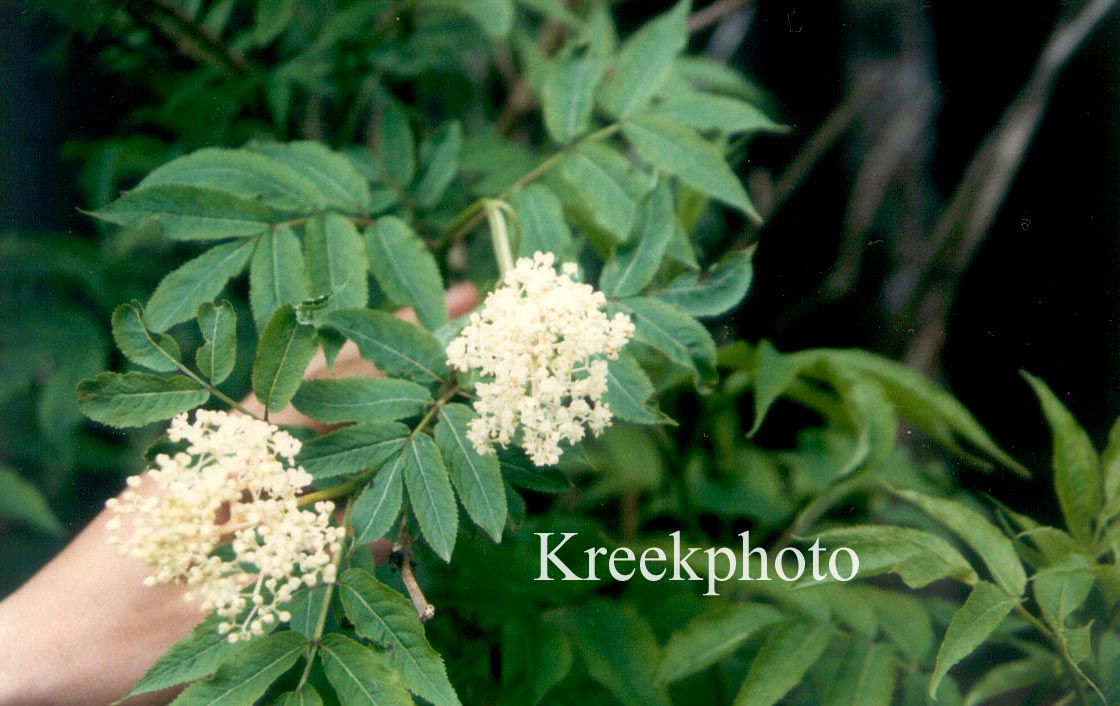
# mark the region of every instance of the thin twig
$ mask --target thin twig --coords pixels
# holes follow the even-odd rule
[[[687,28],[689,33],[694,33],[704,29],[718,22],[728,15],[751,3],[754,0],[718,0],[692,14],[687,20]]]
[[[252,70],[250,64],[237,52],[227,47],[207,29],[196,22],[179,7],[167,0],[127,0],[124,4],[126,11],[140,23],[154,30],[174,45],[179,52],[198,62],[210,65],[227,75],[234,75]]]
[[[943,343],[945,318],[961,279],[1004,201],[1042,117],[1061,72],[1095,29],[1116,5],[1119,0],[1090,0],[1072,18],[1059,24],[1042,50],[1030,78],[975,154],[934,230],[933,241],[937,250],[921,264],[918,276],[900,282],[901,287],[914,289],[896,298],[909,303],[901,309],[906,318],[919,317],[918,333],[907,355],[908,364],[926,370],[935,367]]]
[[[408,510],[407,505],[403,510],[398,536],[392,547],[394,561],[399,563],[402,581],[415,608],[420,622],[427,622],[434,617],[436,608],[426,598],[413,572],[412,555],[413,539],[408,529]]]

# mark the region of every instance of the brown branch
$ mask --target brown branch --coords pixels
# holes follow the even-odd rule
[[[936,367],[943,341],[945,322],[960,281],[994,220],[1035,134],[1061,72],[1095,29],[1116,5],[1119,0],[1089,0],[1072,18],[1059,24],[1042,50],[1031,76],[976,152],[934,230],[932,253],[911,270],[912,276],[896,284],[904,293],[895,299],[908,302],[901,310],[908,319],[918,318],[917,334],[907,354],[907,362],[916,368],[930,372]]]
[[[694,33],[706,28],[720,21],[720,20],[752,2],[752,0],[718,0],[692,14],[687,20],[687,27],[689,34]]]
[[[413,539],[408,530],[408,510],[407,505],[403,510],[398,536],[392,547],[392,562],[400,569],[402,581],[422,623],[430,620],[434,617],[436,609],[426,598],[414,574],[412,562],[413,553],[412,549]]]

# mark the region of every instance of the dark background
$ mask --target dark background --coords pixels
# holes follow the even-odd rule
[[[941,380],[971,408],[999,442],[1034,469],[1044,469],[1049,451],[1048,433],[1019,369],[1044,378],[1101,444],[1120,408],[1120,247],[1116,236],[1120,225],[1120,12],[1112,12],[1079,48],[1057,81],[1033,140],[974,256],[958,272],[928,277],[918,292],[951,302],[939,316],[918,317],[891,301],[891,285],[929,246],[933,228],[981,143],[1026,82],[1054,26],[1082,5],[1051,1],[896,1],[800,2],[757,0],[693,36],[692,49],[716,55],[745,70],[768,94],[777,116],[792,127],[791,135],[755,139],[740,170],[754,197],[765,210],[789,165],[804,152],[811,167],[760,229],[744,226],[744,238],[759,241],[754,289],[733,323],[742,337],[772,339],[781,350],[820,346],[859,346],[913,362]],[[91,221],[78,212],[77,162],[62,159],[60,146],[69,139],[101,137],[135,98],[126,84],[95,72],[90,57],[56,51],[61,27],[24,5],[0,4],[0,231],[66,231],[93,236]],[[1047,476],[1024,485],[1000,476],[969,476],[967,482],[1043,519],[1052,511]],[[804,151],[812,136],[854,90],[875,75],[878,87],[841,123],[837,138],[822,149]],[[622,27],[635,26],[670,3],[630,0],[617,8]],[[923,324],[943,333],[939,346],[916,352]],[[899,146],[888,139],[901,125],[911,137]]]

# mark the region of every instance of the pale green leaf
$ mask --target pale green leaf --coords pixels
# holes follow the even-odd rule
[[[310,641],[315,639],[319,623],[324,611],[329,611],[330,598],[333,594],[334,586],[321,584],[314,587],[297,590],[288,605],[288,609],[291,614],[290,626],[292,630],[302,635]],[[325,628],[329,623],[330,616],[323,619]]]
[[[746,133],[751,134],[760,132],[779,133],[788,132],[788,128],[777,124],[758,108],[746,102],[729,97],[697,92],[687,92],[682,95],[675,95],[658,104],[651,114],[702,131],[717,131],[728,134]]]
[[[833,628],[827,624],[794,621],[783,624],[771,631],[748,668],[747,674],[734,702],[734,706],[772,706],[793,689],[820,658],[829,644]]]
[[[493,454],[480,455],[467,436],[469,423],[478,416],[471,408],[461,404],[454,403],[442,406],[438,414],[439,420],[434,430],[435,441],[448,467],[449,475],[460,500],[470,517],[496,541],[500,543],[507,516],[507,503],[497,456]]]
[[[342,574],[339,590],[345,611],[359,635],[371,640],[386,650],[386,658],[390,666],[399,673],[406,688],[436,706],[459,706],[460,702],[448,678],[442,659],[427,641],[415,608],[407,598],[386,586],[361,569],[350,569]]]
[[[355,543],[360,544],[371,542],[384,537],[395,524],[403,502],[403,485],[402,472],[406,457],[403,453],[395,453],[388,462],[383,464],[372,481],[357,497],[352,507],[349,522],[355,533]],[[402,438],[400,444],[402,448],[405,442]]]
[[[302,636],[290,631],[283,631],[253,640],[237,654],[237,658],[220,666],[211,678],[191,685],[172,702],[172,706],[244,706],[254,702],[263,695],[272,683],[294,665],[306,648],[306,643]]]
[[[630,37],[620,50],[610,79],[603,84],[599,97],[601,106],[613,116],[624,117],[643,105],[657,92],[665,78],[674,59],[684,48],[687,42],[686,21],[691,3],[687,0],[681,0],[669,11],[648,22]]]
[[[322,195],[328,207],[338,208],[348,213],[365,214],[369,208],[370,198],[369,185],[348,159],[317,142],[301,141],[284,144],[276,143],[254,143],[250,147],[283,163],[313,183]]]
[[[632,357],[623,354],[613,361],[608,361],[608,371],[607,390],[603,398],[610,408],[614,416],[623,420],[644,424],[654,424],[672,422],[669,418],[650,406],[649,401],[654,393],[654,386],[640,366]]]
[[[212,614],[194,628],[191,633],[177,642],[154,663],[130,691],[130,695],[154,691],[197,680],[212,674],[222,665],[230,661],[246,647],[248,643],[231,643],[226,636],[218,633],[218,624],[224,620]]]
[[[916,505],[964,541],[985,562],[994,580],[1003,590],[1016,596],[1022,595],[1026,585],[1026,575],[1011,540],[979,513],[958,502],[942,499],[905,490],[895,489],[894,493]]]
[[[163,278],[149,300],[145,309],[145,319],[151,331],[162,332],[174,325],[196,316],[199,306],[216,298],[230,279],[240,273],[250,258],[255,244],[251,239],[218,245],[186,263]]]
[[[21,521],[54,536],[61,536],[66,530],[54,514],[42,493],[32,484],[24,479],[13,469],[0,465],[0,517]]]
[[[201,387],[194,381],[182,376],[164,377],[139,372],[121,373],[104,372],[91,379],[83,381],[77,387],[78,404],[83,414],[95,421],[114,427],[135,427],[165,420],[204,404],[209,398],[209,392]]]
[[[966,602],[954,616],[948,627],[937,657],[935,668],[930,680],[928,693],[932,696],[936,695],[938,685],[950,669],[980,646],[999,626],[1018,602],[1016,598],[1008,595],[1006,591],[990,583],[982,581],[975,585]]]
[[[510,199],[510,204],[517,216],[520,228],[520,240],[517,255],[521,257],[532,257],[535,252],[551,252],[561,259],[567,260],[573,248],[572,234],[563,213],[561,202],[548,188],[540,184],[531,184],[516,191]]]
[[[250,265],[250,302],[257,329],[263,329],[276,310],[284,304],[296,305],[309,297],[309,287],[304,256],[298,238],[290,227],[282,225],[261,237],[253,254]]]
[[[950,544],[936,535],[921,530],[905,527],[864,525],[839,528],[821,533],[818,537],[824,547],[848,547],[858,556],[860,577],[869,577],[886,573],[895,573],[911,588],[922,588],[937,580],[952,578],[968,583],[974,583],[978,577],[969,562]],[[839,575],[846,576],[852,571],[844,554],[837,554],[837,567]]]
[[[294,310],[290,305],[283,305],[273,316],[261,334],[252,370],[252,388],[258,399],[270,413],[278,412],[286,407],[300,386],[305,371],[317,349],[318,342],[314,327],[301,324],[297,321]]]
[[[898,648],[900,653],[914,662],[923,666],[932,661],[935,639],[932,617],[926,609],[923,598],[919,595],[881,589],[870,586],[861,586],[857,589],[865,592],[868,602],[877,616],[879,627],[883,635]]]
[[[263,204],[212,188],[168,184],[151,186],[127,192],[118,199],[91,214],[100,219],[131,228],[140,228],[150,222],[158,223],[164,236],[178,240],[209,240],[252,236],[264,232],[273,216],[272,211]]]
[[[134,363],[159,372],[169,372],[177,370],[181,355],[178,345],[173,338],[164,334],[155,334],[149,331],[145,323],[143,306],[138,302],[134,301],[116,307],[112,316],[112,335],[117,346],[126,357]]]
[[[964,706],[975,706],[986,703],[999,696],[1041,684],[1052,679],[1057,667],[1055,657],[1032,656],[1022,659],[1003,663],[988,669],[971,688],[964,701]]]
[[[617,247],[615,253],[605,264],[600,281],[600,289],[609,296],[619,298],[637,295],[652,282],[660,267],[670,241],[674,235],[676,219],[673,196],[667,182],[662,181],[639,207],[637,219],[632,236],[627,242]]]
[[[658,683],[668,683],[676,681],[707,668],[733,653],[757,632],[781,620],[782,614],[772,606],[756,603],[742,603],[718,606],[701,614],[671,636],[663,651],[656,678]]]
[[[443,346],[429,333],[386,312],[354,309],[331,312],[325,316],[322,323],[333,328],[350,340],[356,343],[363,358],[367,359],[388,375],[410,377],[421,383],[431,383],[441,381],[449,371]]]
[[[1113,514],[1120,511],[1120,507],[1116,507],[1120,500],[1120,418],[1111,427],[1106,445],[1101,455],[1101,465],[1103,477],[1103,483],[1107,504],[1111,509],[1115,508]]]
[[[325,636],[320,647],[320,654],[328,680],[334,688],[341,706],[412,706],[413,702],[396,672],[387,666],[386,657],[340,634],[333,633]]]
[[[623,134],[641,156],[660,171],[677,177],[687,185],[696,190],[742,211],[755,220],[761,220],[745,190],[719,150],[690,128],[656,117],[647,116],[628,120],[622,126]]]
[[[753,277],[752,255],[753,249],[730,251],[706,273],[690,271],[681,274],[666,287],[652,294],[654,298],[676,305],[689,314],[697,318],[722,316],[738,305],[748,293]]]
[[[616,303],[620,310],[630,315],[635,327],[635,340],[648,344],[662,353],[671,361],[695,372],[698,381],[707,382],[715,378],[716,349],[709,332],[694,319],[675,306],[653,299],[635,297]]]
[[[759,430],[770,407],[796,380],[799,370],[798,361],[794,357],[782,355],[768,341],[762,340],[757,349],[757,359],[754,377],[754,419],[748,435],[753,435]]]
[[[401,449],[409,435],[409,429],[403,425],[395,422],[369,422],[349,426],[311,440],[302,445],[297,461],[316,479],[328,478],[378,468]]]
[[[425,540],[440,557],[449,562],[455,543],[458,526],[458,510],[448,475],[447,468],[434,441],[427,434],[419,434],[411,437],[399,453],[405,456],[402,470],[411,503]]]
[[[205,148],[172,160],[147,175],[139,184],[139,188],[161,185],[177,185],[219,190],[250,201],[258,201],[265,206],[287,212],[310,212],[326,205],[322,194],[313,182],[283,163],[265,155],[246,150],[219,148]]]
[[[1035,574],[1032,578],[1031,584],[1036,601],[1048,623],[1060,634],[1067,628],[1067,619],[1085,603],[1094,585],[1095,580],[1089,560],[1079,556],[1073,556],[1057,565],[1049,567]]]
[[[1037,395],[1053,437],[1052,462],[1056,492],[1069,532],[1084,544],[1092,541],[1095,521],[1101,509],[1103,485],[1100,460],[1090,438],[1074,417],[1043,381],[1024,372],[1023,374]]]
[[[452,182],[459,169],[459,158],[462,141],[462,127],[456,122],[441,128],[422,144],[420,150],[421,170],[420,175],[413,189],[413,197],[420,206],[434,206]],[[471,0],[472,4],[477,0]]]
[[[316,420],[324,423],[392,421],[412,416],[421,412],[432,400],[427,388],[405,380],[377,377],[350,377],[352,378],[308,380],[304,383],[291,401],[299,411]]]
[[[368,260],[361,236],[350,220],[333,213],[310,220],[305,228],[307,257],[307,270],[313,296],[331,295],[326,303],[324,311],[365,307],[368,302]]]
[[[444,294],[444,285],[436,260],[423,242],[404,221],[392,216],[387,216],[377,220],[365,233],[365,240],[371,271],[383,291],[395,304],[411,306],[421,324],[432,331],[448,321]]]
[[[315,688],[309,684],[305,684],[297,691],[289,692],[280,696],[275,703],[275,706],[323,706],[322,700]]]
[[[637,205],[620,183],[599,162],[592,158],[586,148],[566,154],[558,166],[560,178],[576,193],[587,218],[619,241],[625,241],[628,237],[634,221]]]
[[[546,128],[554,141],[565,144],[587,132],[594,105],[595,91],[602,77],[606,62],[594,57],[570,55],[555,60],[546,65],[544,83],[541,89],[542,112]]]
[[[231,302],[223,301],[218,307],[208,301],[199,307],[198,322],[205,343],[196,350],[196,364],[202,376],[216,385],[222,382],[228,377],[235,367],[237,338],[236,331],[236,314]]]

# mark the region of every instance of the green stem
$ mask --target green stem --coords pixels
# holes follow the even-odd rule
[[[238,402],[218,390],[216,386],[200,377],[179,361],[169,357],[175,364],[181,372],[199,384],[205,387],[212,395],[232,408],[237,410],[246,415],[260,420],[260,417]]]
[[[295,690],[299,691],[307,682],[324,631],[330,603],[335,585],[338,579],[338,568],[345,553],[345,536],[339,550],[331,560],[336,570],[336,577],[335,582],[325,584],[326,588],[314,632],[310,642],[310,647],[306,659],[306,666]],[[342,517],[342,526],[346,527],[352,503],[348,501]]]
[[[506,201],[517,190],[537,180],[557,165],[565,155],[582,147],[607,139],[619,131],[620,127],[619,123],[613,123],[586,136],[567,149],[556,152],[536,167],[521,177],[497,197],[497,201]],[[485,208],[479,210],[478,201],[467,207],[467,211],[476,210],[474,215],[456,230],[452,234],[450,239],[452,243],[456,243],[477,227],[487,215]],[[453,222],[458,222],[461,217],[457,217]]]

